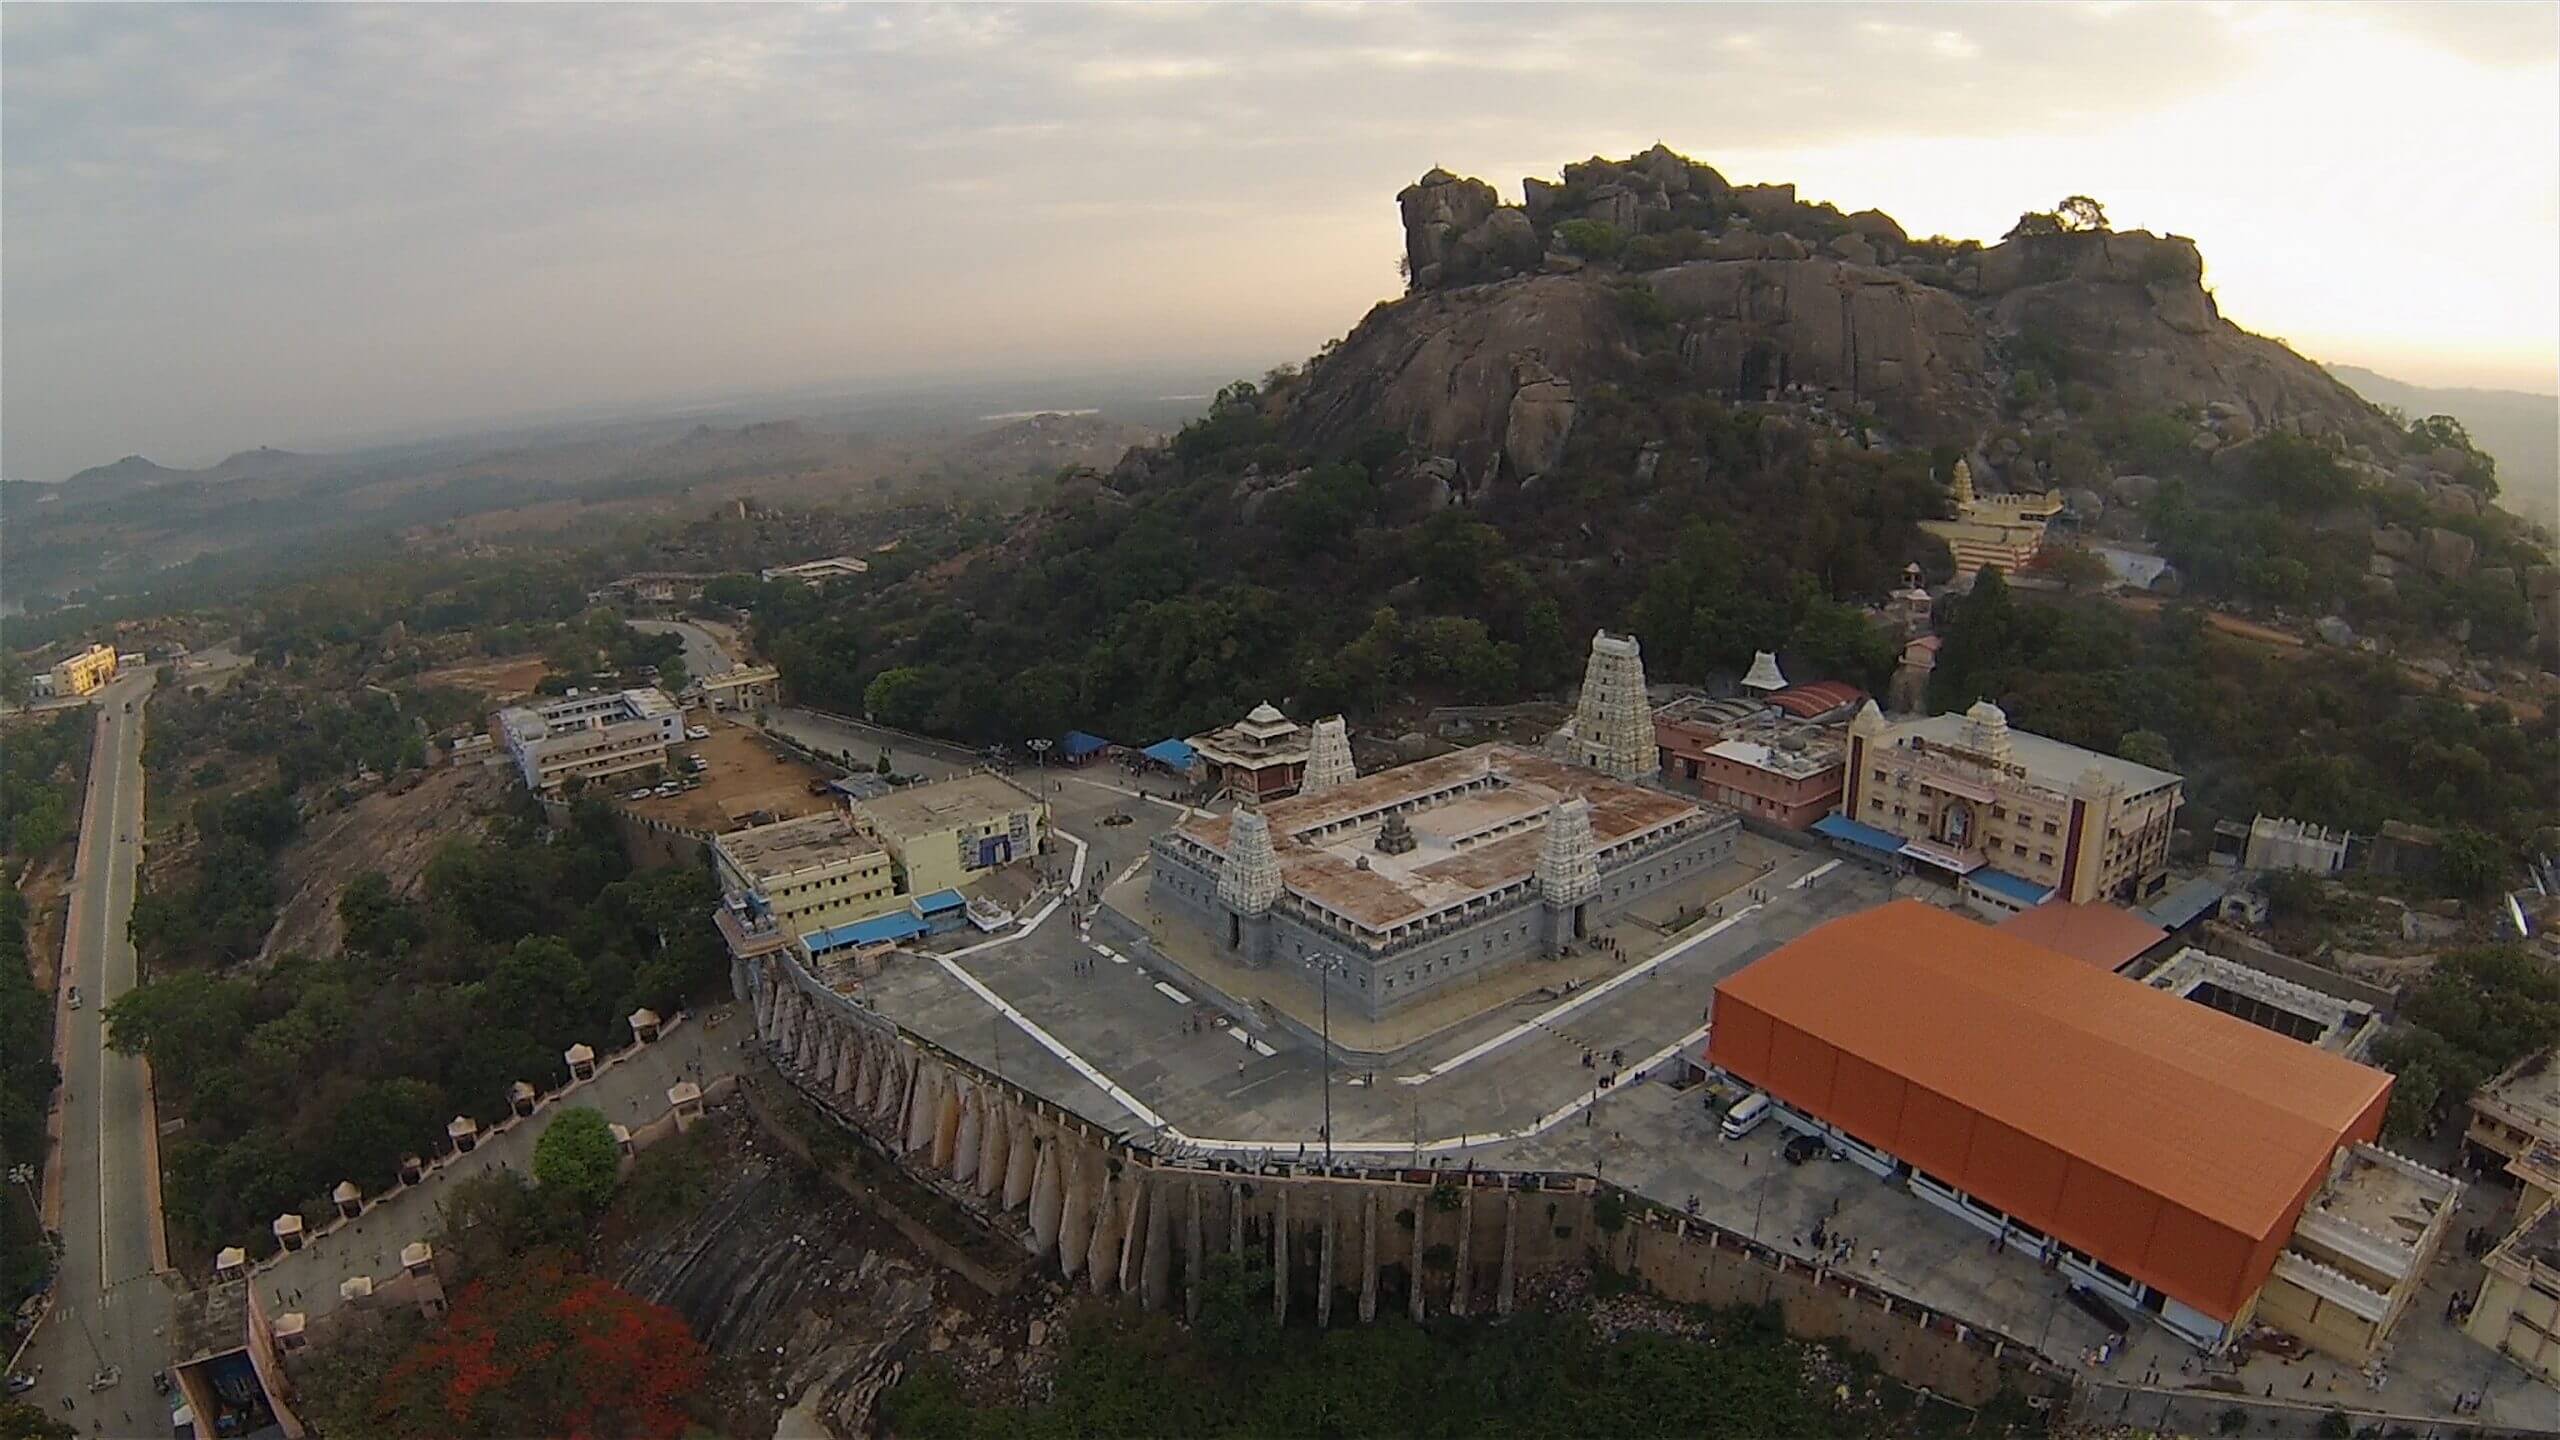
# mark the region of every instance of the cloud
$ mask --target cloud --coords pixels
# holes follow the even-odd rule
[[[2547,354],[2555,325],[2540,310],[2554,234],[2550,7],[2102,6],[697,6],[0,7],[1,296],[8,318],[0,407],[11,475],[53,475],[138,449],[177,464],[254,444],[556,406],[1092,354],[1305,354],[1397,288],[1394,191],[1433,164],[1482,176],[1515,197],[1521,175],[1664,141],[1743,179],[1791,180],[1848,208],[1882,204],[1916,229],[1996,235],[2020,209],[2096,192],[2124,219],[2197,235],[2234,313],[2300,338],[2369,327],[2368,363],[2444,357],[2417,342],[2426,314],[2468,354]],[[2409,265],[2416,208],[2436,234],[2503,235],[2456,267]],[[2487,138],[2447,152],[2466,120]]]

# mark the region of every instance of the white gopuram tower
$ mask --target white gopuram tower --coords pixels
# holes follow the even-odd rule
[[[1573,724],[1578,762],[1622,780],[1639,780],[1652,774],[1657,767],[1655,742],[1639,643],[1634,637],[1613,635],[1603,629],[1595,633]]]
[[[1302,796],[1320,793],[1348,783],[1358,777],[1348,740],[1346,722],[1338,715],[1316,721],[1312,729],[1309,755],[1298,792]]]
[[[1589,933],[1589,905],[1599,892],[1599,878],[1588,800],[1577,797],[1554,804],[1546,813],[1542,844],[1535,875],[1540,895],[1543,949],[1550,957],[1561,953],[1566,944]]]
[[[1282,877],[1266,818],[1257,810],[1239,808],[1231,816],[1229,838],[1218,883],[1219,898],[1229,912],[1225,945],[1251,965],[1267,964],[1270,957],[1270,912],[1282,889]]]

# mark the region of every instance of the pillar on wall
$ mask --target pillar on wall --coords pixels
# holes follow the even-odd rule
[[[467,1153],[476,1148],[478,1128],[475,1122],[466,1116],[457,1115],[449,1124],[447,1130],[448,1138],[458,1153]]]
[[[1091,1206],[1094,1198],[1088,1191],[1076,1145],[1062,1135],[1051,1147],[1057,1151],[1063,1192],[1057,1241],[1062,1276],[1072,1281],[1084,1262],[1092,1226]]]
[[[1085,1269],[1090,1289],[1096,1295],[1108,1294],[1117,1285],[1120,1253],[1118,1233],[1124,1218],[1123,1209],[1124,1201],[1117,1184],[1107,1173],[1107,1166],[1093,1210],[1094,1220],[1087,1249]]]
[[[1319,1328],[1329,1328],[1332,1304],[1337,1235],[1336,1212],[1331,1185],[1320,1187],[1323,1207],[1319,1253],[1319,1285],[1316,1302],[1316,1318]]]
[[[836,1060],[832,1088],[833,1094],[841,1101],[850,1101],[854,1091],[857,1073],[865,1046],[859,1028],[840,1022],[837,1028]]]
[[[1195,1179],[1186,1182],[1188,1222],[1185,1280],[1185,1317],[1188,1322],[1197,1323],[1203,1302],[1202,1282],[1206,1269],[1203,1186]]]
[[[1059,1147],[1054,1136],[1043,1136],[1034,1143],[1035,1154],[1031,1165],[1032,1181],[1028,1193],[1029,1204],[1028,1219],[1034,1242],[1033,1253],[1036,1258],[1047,1256],[1058,1245],[1063,1205],[1063,1185],[1060,1173]]]
[[[690,1080],[681,1080],[666,1091],[666,1098],[680,1133],[688,1130],[703,1118],[705,1111],[703,1095],[699,1085]]]
[[[1376,1315],[1378,1291],[1378,1229],[1380,1214],[1379,1195],[1374,1187],[1364,1188],[1362,1228],[1363,1236],[1362,1278],[1359,1305],[1359,1320],[1364,1324],[1373,1322]]]
[[[911,1153],[925,1150],[933,1141],[938,1114],[940,1072],[938,1067],[928,1066],[920,1060],[915,1067],[915,1073],[908,1086],[909,1100],[906,1112],[902,1150]]]
[[[1470,1314],[1470,1282],[1473,1185],[1466,1185],[1460,1189],[1459,1224],[1460,1232],[1456,1243],[1451,1313],[1462,1318]]]
[[[853,1064],[852,1106],[858,1114],[867,1115],[872,1113],[876,1104],[879,1084],[880,1048],[864,1034],[856,1048]]]
[[[1271,1248],[1271,1265],[1274,1286],[1273,1315],[1275,1323],[1285,1324],[1288,1298],[1289,1184],[1275,1182],[1275,1212]]]
[[[975,1173],[975,1191],[982,1198],[994,1197],[1000,1193],[1010,1152],[1008,1142],[1008,1119],[1011,1109],[1010,1099],[999,1092],[981,1087],[982,1118],[980,1123],[979,1152]]]
[[[375,1290],[370,1276],[358,1275],[343,1280],[338,1288],[343,1302],[355,1302],[369,1299]]]
[[[577,1081],[592,1079],[595,1073],[595,1056],[592,1048],[580,1041],[564,1051],[564,1060],[572,1080]]]
[[[957,1105],[949,1167],[950,1178],[958,1185],[969,1185],[976,1180],[982,1141],[984,1099],[980,1086],[968,1084]]]
[[[362,1192],[350,1181],[342,1181],[333,1189],[331,1199],[338,1216],[345,1219],[352,1219],[359,1215],[363,1207]]]
[[[1174,1221],[1171,1214],[1175,1203],[1167,1188],[1168,1182],[1164,1176],[1156,1176],[1150,1185],[1147,1205],[1146,1230],[1143,1246],[1139,1290],[1142,1304],[1151,1311],[1162,1311],[1169,1302],[1171,1289]]]
[[[644,1007],[634,1011],[628,1018],[636,1043],[643,1044],[657,1040],[662,1030],[661,1017],[653,1010]]]
[[[627,1157],[636,1157],[636,1150],[630,1129],[618,1122],[610,1122],[608,1128],[618,1154]]]
[[[244,1277],[247,1267],[247,1258],[245,1249],[236,1246],[223,1248],[216,1254],[214,1271],[218,1280],[235,1280]]]
[[[1429,1202],[1430,1190],[1407,1191],[1413,1198],[1412,1212],[1414,1219],[1411,1235],[1410,1276],[1408,1302],[1410,1319],[1420,1323],[1426,1317],[1425,1280],[1428,1273],[1424,1263],[1424,1254],[1427,1247],[1428,1218],[1432,1212]]]
[[[508,1097],[510,1109],[515,1116],[522,1117],[529,1116],[534,1112],[538,1099],[538,1093],[530,1083],[519,1080],[510,1086]]]
[[[400,1163],[399,1170],[400,1182],[404,1185],[414,1185],[422,1183],[425,1174],[426,1164],[422,1157],[413,1154],[404,1156]]]
[[[1038,1176],[1035,1140],[1030,1119],[1016,1108],[1007,1126],[1010,1133],[1010,1153],[1005,1164],[1002,1197],[1003,1208],[1008,1211],[1022,1208],[1030,1198]]]
[[[1119,1290],[1128,1293],[1142,1293],[1142,1271],[1149,1213],[1154,1203],[1142,1170],[1132,1168],[1124,1172],[1122,1181],[1125,1194],[1124,1215],[1120,1228],[1117,1262]]]
[[[307,1318],[303,1311],[286,1311],[275,1320],[272,1331],[277,1348],[288,1355],[305,1352],[308,1343]]]
[[[940,1094],[934,1118],[929,1159],[933,1170],[949,1175],[957,1152],[966,1082],[945,1067],[937,1066],[941,1073]]]
[[[1496,1298],[1496,1315],[1505,1317],[1512,1313],[1515,1290],[1515,1273],[1519,1218],[1519,1197],[1516,1191],[1505,1187],[1504,1236],[1499,1280]]]

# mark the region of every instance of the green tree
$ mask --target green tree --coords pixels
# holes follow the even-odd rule
[[[555,1193],[568,1199],[577,1209],[589,1215],[598,1214],[611,1199],[619,1179],[620,1151],[602,1111],[581,1105],[557,1113],[536,1142],[532,1172],[547,1194]]]
[[[2439,844],[2436,878],[2449,894],[2465,898],[2481,898],[2499,890],[2511,871],[2511,862],[2504,848],[2494,838],[2471,826],[2458,826],[2443,834]]]
[[[2116,753],[2123,759],[2165,771],[2175,771],[2176,763],[2167,738],[2155,730],[2142,729],[2125,732],[2117,744]]]
[[[916,667],[894,667],[875,676],[863,692],[865,714],[876,723],[912,730],[924,724],[936,697],[937,687],[928,672]]]

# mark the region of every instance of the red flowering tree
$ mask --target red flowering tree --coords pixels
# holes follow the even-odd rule
[[[504,1276],[471,1281],[455,1296],[446,1325],[420,1342],[389,1371],[376,1394],[377,1413],[392,1433],[406,1436],[563,1437],[567,1440],[673,1440],[688,1423],[682,1402],[706,1378],[705,1352],[676,1314],[554,1258],[536,1257]]]

